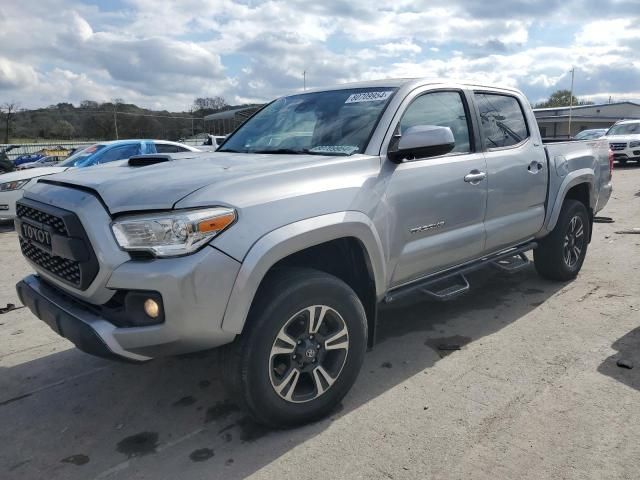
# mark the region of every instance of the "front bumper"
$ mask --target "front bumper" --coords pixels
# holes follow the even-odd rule
[[[628,147],[623,150],[617,150],[613,151],[614,160],[632,161],[637,160],[635,161],[640,161],[640,146],[636,147]]]
[[[16,216],[16,203],[23,195],[23,189],[8,191],[4,192],[0,192],[0,221],[14,220]]]
[[[152,358],[193,352],[213,348],[233,341],[236,334],[222,331],[222,321],[226,307],[240,264],[212,247],[206,247],[201,251],[186,257],[145,261],[129,261],[119,267],[112,273],[107,286],[113,290],[136,291],[142,289],[158,292],[162,297],[164,308],[164,322],[157,325],[129,327],[116,326],[101,314],[102,305],[91,304],[66,292],[35,275],[28,276],[16,286],[21,301],[37,316],[62,336],[70,340],[81,350],[102,357],[117,357],[133,361],[144,361]]]
[[[35,315],[43,321],[57,333],[75,344],[77,348],[87,353],[105,358],[122,359],[133,361],[144,361],[150,358],[133,354],[124,351],[115,340],[112,333],[115,327],[86,309],[76,302],[71,301],[34,275],[30,275],[16,285],[16,289],[21,302]]]

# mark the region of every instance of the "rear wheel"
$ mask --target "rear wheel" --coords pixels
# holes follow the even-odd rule
[[[574,279],[578,274],[585,259],[590,231],[590,224],[587,210],[583,203],[569,199],[564,202],[556,225],[553,231],[540,242],[539,246],[534,252],[534,261],[536,269],[541,276],[553,280],[564,281]]]
[[[274,427],[287,427],[309,422],[320,418],[333,410],[355,382],[364,358],[367,332],[365,312],[360,300],[350,287],[341,280],[326,273],[309,269],[284,269],[266,278],[253,306],[244,330],[239,340],[229,347],[227,382],[240,405],[258,422]]]

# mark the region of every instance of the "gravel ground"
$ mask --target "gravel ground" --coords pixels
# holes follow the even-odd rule
[[[637,479],[640,468],[640,307],[640,235],[614,233],[640,226],[640,168],[628,167],[614,172],[614,196],[602,214],[616,219],[614,224],[597,223],[582,274],[573,283],[552,283],[539,279],[532,267],[510,276],[490,269],[471,276],[472,292],[453,302],[438,304],[421,299],[383,311],[378,346],[367,355],[358,383],[330,419],[290,431],[268,431],[243,418],[220,386],[216,356],[211,353],[155,361],[141,366],[109,362],[80,353],[23,308],[0,315],[0,478],[7,479],[178,479],[295,478],[472,479]],[[30,270],[19,254],[15,232],[7,227],[0,229],[0,304],[18,303],[13,285]],[[617,366],[619,359],[636,365],[632,370]],[[438,349],[458,345],[460,350]]]

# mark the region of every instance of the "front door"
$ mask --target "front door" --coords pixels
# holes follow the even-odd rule
[[[488,179],[488,197],[485,224],[487,239],[486,248],[488,252],[493,252],[532,238],[540,229],[544,222],[548,169],[544,148],[538,138],[534,138],[520,99],[515,95],[506,95],[502,93],[475,91],[474,96],[480,118],[481,134],[484,142]],[[530,117],[529,122],[536,121]]]
[[[453,151],[445,155],[413,160],[395,165],[387,159],[385,167],[391,170],[385,199],[392,214],[390,257],[391,261],[391,287],[396,286],[480,256],[484,246],[485,234],[483,225],[487,196],[486,165],[484,155],[478,150],[470,119],[470,112],[465,93],[457,90],[427,91],[407,100],[407,105],[395,130],[401,134],[407,128],[418,125],[429,125],[449,127],[454,135],[455,145]]]

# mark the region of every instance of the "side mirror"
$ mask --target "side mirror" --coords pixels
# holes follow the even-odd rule
[[[451,129],[447,127],[428,125],[418,125],[409,128],[402,134],[396,142],[394,147],[389,149],[387,153],[389,159],[395,163],[400,163],[404,161],[441,155],[451,152],[455,146],[455,140]]]

